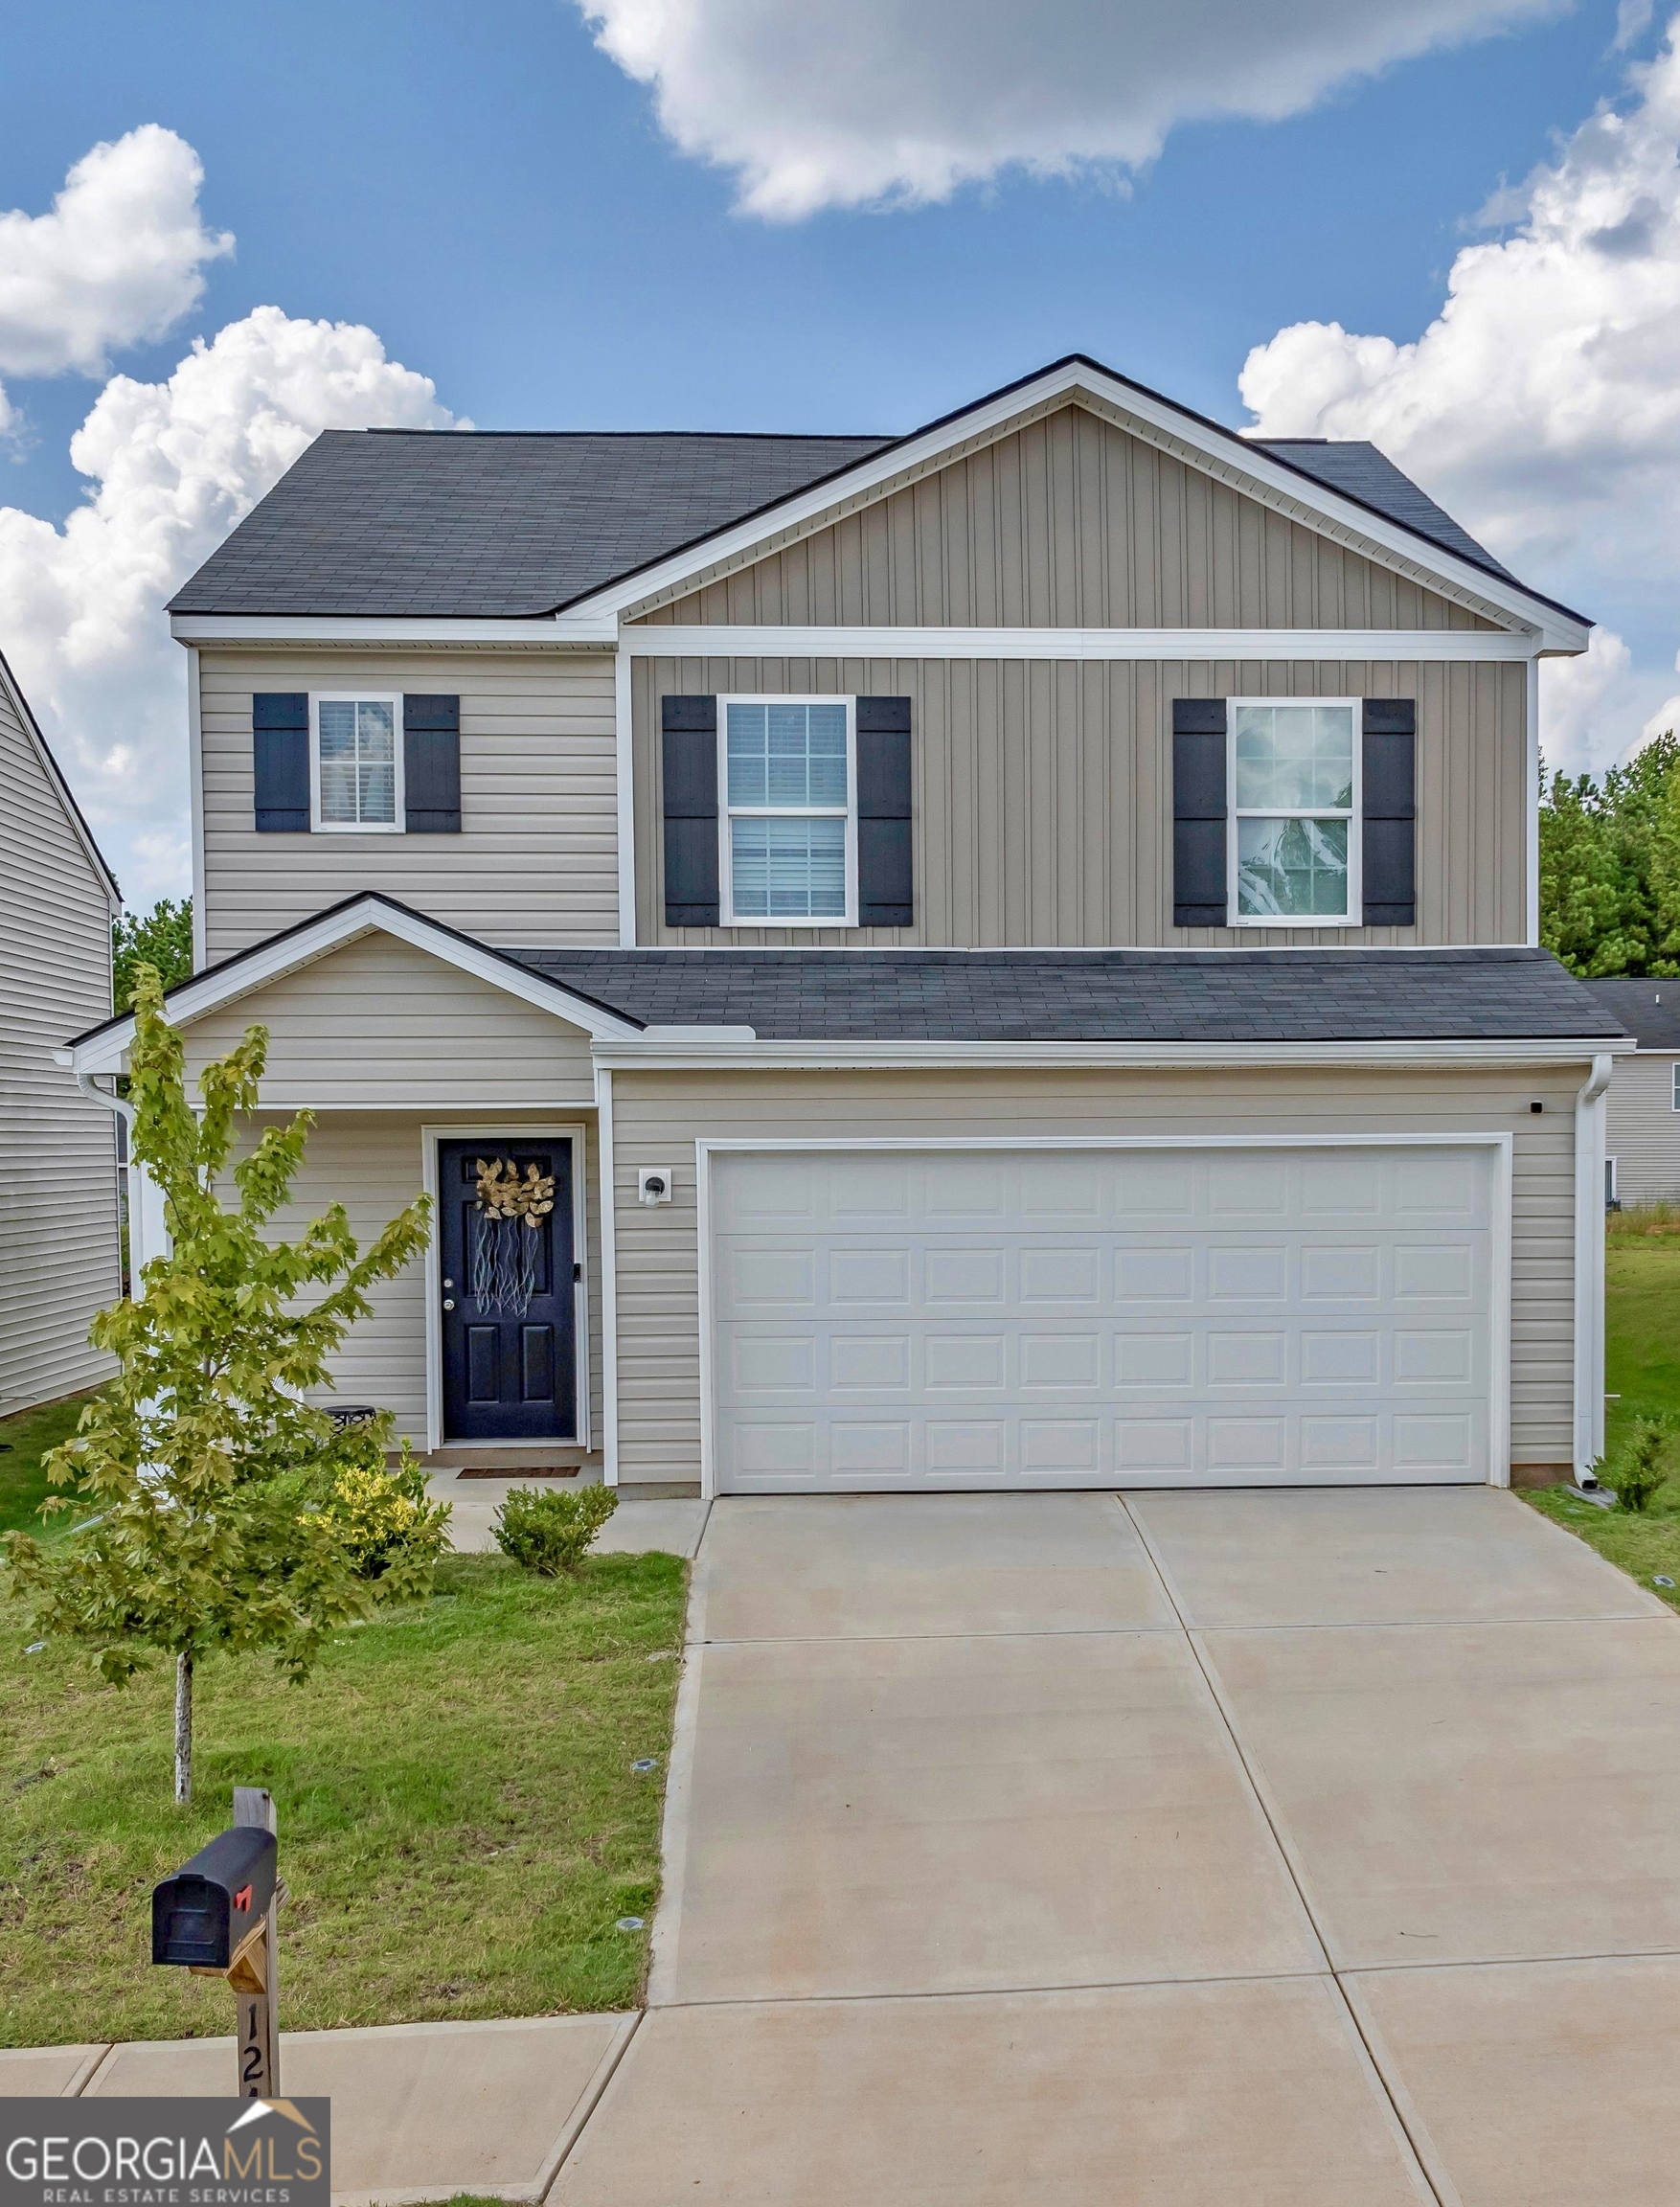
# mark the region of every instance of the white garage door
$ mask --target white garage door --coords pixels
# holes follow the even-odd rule
[[[1481,1481],[1489,1475],[1492,1160],[1485,1149],[1390,1147],[714,1152],[712,1169],[713,1441],[718,1486],[724,1491]]]

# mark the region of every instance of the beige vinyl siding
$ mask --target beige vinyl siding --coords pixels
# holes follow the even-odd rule
[[[1617,1196],[1623,1205],[1680,1199],[1680,1112],[1673,1108],[1673,1074],[1680,1056],[1642,1053],[1617,1058],[1606,1101],[1606,1154],[1617,1159]]]
[[[110,1375],[115,1362],[87,1345],[88,1323],[120,1290],[114,1119],[79,1092],[69,1072],[53,1064],[52,1052],[110,1012],[110,903],[106,886],[79,833],[57,786],[0,674],[0,1414],[84,1388]]]
[[[589,1037],[557,1017],[382,931],[375,931],[191,1024],[184,1031],[189,1081],[195,1081],[205,1062],[233,1049],[252,1023],[267,1026],[269,1037],[261,1102],[270,1108],[535,1108],[591,1104],[594,1090]]]
[[[1521,664],[1386,662],[1082,662],[639,658],[632,672],[639,943],[1018,946],[1497,944],[1526,939],[1526,671]],[[664,694],[737,693],[908,694],[913,713],[916,924],[906,929],[669,928],[664,924],[659,701]],[[1172,927],[1171,701],[1176,697],[1231,695],[1415,697],[1418,704],[1418,924],[1413,928],[1176,929]]]
[[[449,1113],[329,1112],[317,1124],[288,1208],[278,1215],[270,1230],[275,1240],[290,1239],[332,1201],[345,1202],[352,1230],[364,1248],[422,1188],[422,1126],[450,1133]],[[426,1446],[425,1268],[419,1259],[396,1278],[371,1289],[374,1314],[352,1329],[333,1366],[335,1388],[318,1395],[321,1401],[366,1402],[396,1413],[398,1433],[420,1450]],[[582,1243],[589,1292],[589,1395],[592,1436],[598,1449],[602,1422],[599,1159],[593,1117],[567,1110],[539,1114],[457,1113],[459,1126],[476,1131],[494,1125],[516,1134],[521,1122],[554,1124],[577,1117],[586,1127],[586,1229]],[[253,1143],[268,1121],[260,1115],[251,1122],[248,1137]]]
[[[206,942],[213,963],[364,889],[375,889],[490,943],[511,945],[618,943],[614,671],[611,657],[526,650],[458,652],[273,648],[259,650],[205,648],[200,651]],[[255,692],[345,691],[364,683],[372,692],[449,693],[461,697],[462,831],[458,834],[258,834],[253,818],[252,698]]]
[[[794,543],[649,613],[650,622],[993,626],[1217,626],[1472,628],[1495,624],[1072,403]]]
[[[1574,1099],[1580,1076],[1336,1071],[1150,1073],[1022,1070],[748,1074],[617,1072],[613,1075],[621,1480],[697,1479],[700,1471],[700,1365],[695,1139],[919,1138],[1137,1133],[1162,1135],[1513,1133],[1511,1454],[1513,1463],[1566,1462],[1572,1454]],[[671,1204],[654,1209],[636,1203],[636,1170],[655,1163],[675,1169]]]

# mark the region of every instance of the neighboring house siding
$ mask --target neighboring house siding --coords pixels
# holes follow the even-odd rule
[[[1526,671],[1520,664],[756,660],[637,659],[632,681],[639,943],[827,944],[1013,946],[1502,944],[1526,940]],[[910,695],[914,735],[915,926],[903,929],[668,928],[664,923],[659,728],[662,694],[763,692]],[[1171,699],[1229,695],[1416,697],[1418,701],[1418,925],[1414,928],[1174,929],[1172,910]]]
[[[614,669],[608,656],[539,652],[261,649],[204,648],[200,654],[207,953],[212,964],[363,889],[376,889],[484,940],[526,945],[618,942]],[[252,700],[254,693],[352,689],[364,682],[374,690],[460,695],[462,832],[414,835],[257,833],[253,820]]]
[[[1606,1107],[1606,1154],[1616,1160],[1618,1199],[1624,1205],[1680,1198],[1680,1114],[1672,1106],[1674,1054],[1645,1054],[1617,1058]]]
[[[195,1081],[204,1062],[232,1049],[253,1022],[270,1033],[261,1102],[271,1108],[541,1108],[593,1104],[593,1074],[588,1036],[551,1014],[381,932],[375,932],[196,1021],[184,1030],[189,1081]]]
[[[613,1076],[621,1479],[627,1483],[700,1476],[696,1137],[919,1138],[1136,1133],[1165,1135],[1513,1133],[1511,1461],[1566,1464],[1572,1456],[1574,1104],[1579,1076],[1535,1075],[1520,1089],[1510,1075],[1338,1071],[1128,1074],[1021,1067],[1019,1071],[825,1074],[618,1073]],[[671,1204],[655,1208],[636,1203],[636,1170],[656,1164],[675,1170]]]
[[[78,1391],[112,1374],[115,1361],[87,1345],[88,1323],[120,1290],[114,1122],[110,1112],[80,1096],[69,1072],[53,1064],[52,1052],[110,1011],[110,904],[107,889],[64,806],[63,799],[0,678],[0,1412]]]
[[[292,1238],[333,1201],[345,1202],[352,1230],[365,1248],[401,1209],[420,1193],[422,1185],[422,1125],[447,1132],[450,1112],[327,1112],[311,1133],[305,1163],[293,1185],[293,1202],[272,1221],[273,1239]],[[313,1399],[366,1403],[396,1413],[398,1435],[423,1450],[426,1441],[425,1267],[419,1259],[396,1278],[369,1290],[375,1313],[352,1328],[332,1366],[336,1386]],[[489,1110],[452,1114],[464,1126],[505,1126],[513,1134],[524,1122],[579,1120],[586,1126],[587,1232],[584,1246],[589,1293],[589,1350],[591,1425],[598,1448],[602,1422],[599,1201],[599,1163],[593,1117],[566,1104],[538,1114]],[[267,1121],[260,1116],[251,1122],[247,1138],[254,1142]]]
[[[653,623],[765,623],[993,626],[1488,627],[1491,622],[1077,406],[1066,406],[834,523],[649,613]]]

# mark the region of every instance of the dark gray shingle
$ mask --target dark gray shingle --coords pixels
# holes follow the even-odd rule
[[[503,954],[644,1024],[748,1024],[763,1038],[784,1040],[865,1039],[1257,1042],[1445,1039],[1621,1038],[1619,1020],[1548,952],[1521,948],[1415,951],[1163,952],[614,950],[518,949]]]
[[[1509,581],[1519,580],[1374,445],[1362,440],[1344,441],[1252,438],[1248,441],[1303,469],[1331,489],[1354,498],[1449,551]]]
[[[1637,979],[1623,977],[1591,980],[1583,985],[1603,1007],[1636,1036],[1643,1049],[1680,1051],[1680,977]]]

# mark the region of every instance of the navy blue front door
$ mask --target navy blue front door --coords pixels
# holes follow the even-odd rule
[[[571,1141],[488,1143],[483,1140],[440,1142],[438,1154],[440,1203],[439,1228],[444,1439],[451,1441],[573,1439],[577,1434],[575,1334],[576,1289]],[[488,1164],[528,1179],[531,1168],[553,1184],[553,1207],[532,1227],[522,1217],[494,1217],[480,1201],[481,1169]]]

